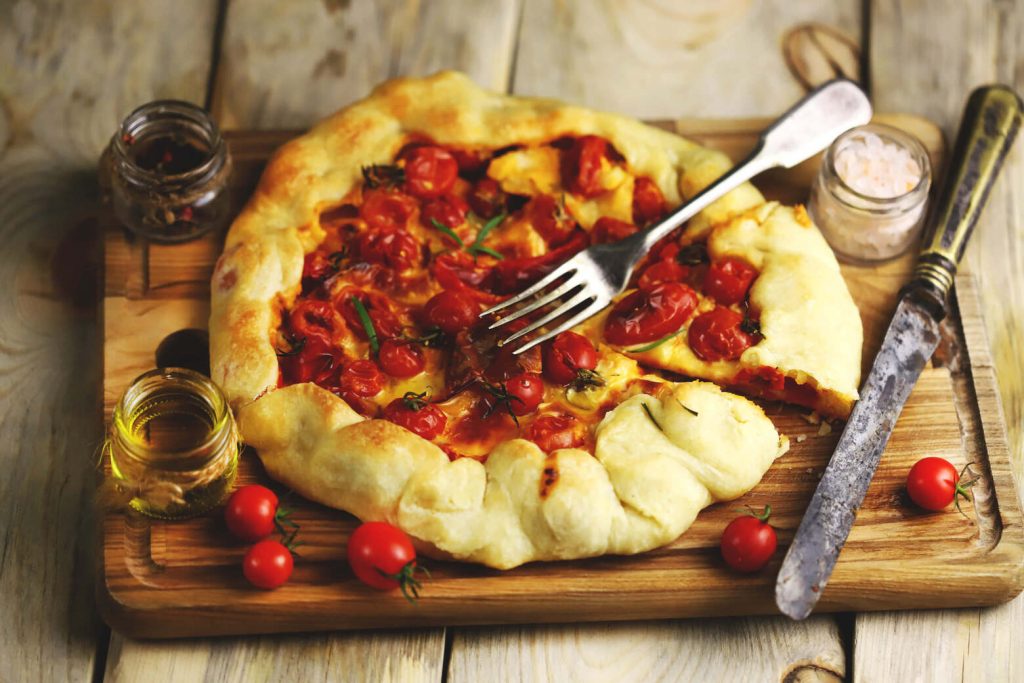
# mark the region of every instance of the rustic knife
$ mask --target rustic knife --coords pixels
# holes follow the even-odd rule
[[[901,292],[898,306],[852,413],[786,555],[776,581],[776,603],[782,612],[794,619],[803,619],[810,613],[825,588],[896,421],[914,384],[939,342],[939,323],[946,314],[946,299],[964,249],[1021,123],[1023,106],[1020,97],[1004,85],[976,88],[966,105],[947,175],[916,267],[910,282]]]

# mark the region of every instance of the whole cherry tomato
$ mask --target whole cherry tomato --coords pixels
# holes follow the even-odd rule
[[[491,178],[483,178],[474,184],[467,197],[469,205],[477,216],[487,219],[491,218],[505,211],[507,206],[507,196],[498,183]]]
[[[599,244],[619,241],[633,234],[638,230],[637,226],[620,220],[608,217],[601,217],[594,224],[591,230],[591,238],[594,244]]]
[[[265,538],[274,531],[279,500],[272,490],[259,485],[246,485],[234,491],[225,505],[224,511],[225,521],[229,531],[239,539],[252,542]]]
[[[348,562],[357,578],[365,584],[379,590],[388,591],[400,588],[405,596],[411,600],[418,595],[420,584],[415,575],[417,563],[415,550],[409,537],[400,529],[384,522],[366,522],[358,527],[350,537],[347,548]]]
[[[535,411],[543,399],[544,391],[543,381],[539,375],[528,373],[524,373],[512,377],[505,382],[505,387],[509,397],[509,408],[514,415],[522,416]]]
[[[934,511],[939,511],[944,509],[959,496],[970,499],[965,486],[960,484],[960,475],[950,462],[940,457],[926,457],[914,464],[907,476],[907,492],[913,502],[923,509]]]
[[[689,268],[681,264],[673,258],[669,260],[660,260],[653,263],[644,270],[637,281],[638,288],[648,292],[654,285],[663,282],[683,282],[689,274]]]
[[[493,292],[505,294],[520,291],[545,276],[572,256],[588,246],[589,240],[587,233],[582,230],[574,230],[567,241],[544,254],[535,257],[507,258],[493,265]]]
[[[337,358],[336,353],[313,346],[309,348],[302,348],[299,352],[282,355],[278,358],[283,378],[288,384],[295,384],[307,382],[313,382],[323,386],[331,384],[336,373]]]
[[[756,572],[765,566],[777,549],[777,537],[774,528],[767,523],[771,513],[771,507],[767,505],[760,515],[752,511],[731,521],[723,533],[720,544],[721,551],[723,558],[730,567],[741,572]]]
[[[351,299],[356,298],[362,303],[373,325],[375,331],[379,339],[384,339],[399,336],[401,329],[401,325],[390,309],[388,298],[377,292],[367,291],[354,287],[347,287],[339,294],[336,304],[342,316],[351,330],[361,339],[368,339],[368,334],[357,309]]]
[[[530,429],[529,439],[536,443],[542,450],[549,453],[559,449],[576,447],[582,445],[584,441],[585,426],[573,416],[562,414],[547,414],[537,417]]]
[[[468,328],[476,322],[480,307],[476,301],[460,291],[448,289],[438,293],[427,302],[424,309],[424,316],[429,324],[435,325],[447,334],[453,335],[464,329]]]
[[[335,326],[336,315],[330,303],[326,301],[315,299],[303,299],[296,304],[289,313],[288,320],[291,333],[296,341],[302,340],[303,349],[307,351],[324,351],[332,346],[332,337]]]
[[[362,235],[359,242],[359,254],[366,262],[383,264],[400,272],[419,264],[422,260],[422,251],[419,241],[406,230],[392,230],[367,232]]]
[[[453,251],[438,254],[431,265],[431,273],[440,285],[447,290],[478,290],[484,286],[492,270],[476,262],[470,255],[463,251]]]
[[[432,146],[422,146],[414,149],[408,154],[405,169],[405,190],[410,194],[421,199],[432,199],[445,194],[452,189],[458,174],[458,164],[453,155],[443,148]]]
[[[400,192],[382,190],[378,189],[365,191],[363,204],[360,208],[360,214],[371,229],[386,232],[395,231],[405,227],[416,206],[414,199]]]
[[[543,353],[543,373],[552,383],[560,385],[568,384],[577,378],[580,370],[593,370],[597,364],[597,352],[593,344],[585,337],[570,330],[557,335],[553,340],[544,344]]]
[[[392,339],[386,339],[380,343],[378,361],[382,370],[391,377],[402,378],[412,377],[423,371],[425,364],[423,352],[416,345]]]
[[[339,375],[338,388],[343,398],[349,395],[361,398],[368,398],[376,395],[383,389],[383,377],[377,365],[371,360],[356,360],[345,366]]]
[[[729,360],[738,359],[746,349],[753,345],[754,341],[753,337],[742,329],[743,316],[730,309],[719,306],[696,317],[691,324],[688,333],[688,342],[690,347],[698,357],[706,361]]]
[[[427,402],[422,395],[414,394],[410,392],[404,397],[395,399],[386,406],[383,414],[386,419],[428,440],[433,440],[443,432],[447,422],[447,418],[444,412],[436,406]]]
[[[283,544],[274,540],[263,540],[252,546],[246,554],[243,560],[243,572],[247,580],[256,587],[268,590],[276,588],[285,583],[291,575],[293,570],[293,557],[291,551]]]
[[[549,246],[556,247],[566,242],[576,229],[576,223],[564,210],[553,196],[540,194],[530,200],[524,211],[534,229],[541,235]]]
[[[576,139],[568,152],[567,165],[569,186],[572,191],[587,197],[595,196],[605,191],[600,182],[601,162],[608,154],[608,142],[604,139],[590,134]]]
[[[423,207],[421,214],[421,223],[429,227],[433,227],[433,220],[450,228],[456,228],[465,222],[468,209],[466,201],[455,195],[445,195],[429,201]]]
[[[606,323],[605,336],[610,344],[624,345],[654,341],[678,330],[690,316],[697,305],[697,296],[691,288],[678,282],[664,282],[653,285],[648,291],[637,290],[618,302],[610,313]]]
[[[645,226],[658,220],[666,212],[666,204],[663,196],[657,184],[647,177],[639,177],[634,181],[633,202],[633,219],[637,226]]]
[[[703,289],[705,294],[712,297],[720,304],[724,306],[740,303],[745,299],[751,284],[757,275],[757,271],[746,262],[735,258],[725,258],[714,262],[709,267],[704,280]]]

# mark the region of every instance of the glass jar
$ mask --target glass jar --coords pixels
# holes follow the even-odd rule
[[[107,447],[112,475],[117,489],[130,499],[128,506],[146,515],[164,519],[177,519],[199,515],[221,503],[231,491],[235,480],[240,446],[236,426],[224,393],[208,378],[193,371],[181,368],[162,368],[145,373],[132,382],[115,407]]]
[[[227,146],[216,125],[205,110],[187,102],[172,100],[161,100],[142,105],[126,117],[101,158],[101,186],[108,191],[114,214],[125,227],[156,242],[172,243],[185,241],[225,226],[230,219],[230,200],[228,183],[232,166]]]
[[[818,174],[813,184],[808,209],[812,219],[841,259],[856,263],[870,263],[891,259],[905,252],[918,238],[924,219],[931,178],[929,157],[923,146],[915,137],[896,128],[879,124],[871,124],[850,130],[838,137],[824,154]],[[853,188],[837,168],[837,159],[845,153],[855,153],[863,155],[874,154],[876,167],[884,155],[892,158],[892,151],[906,150],[900,157],[908,160],[920,171],[915,183],[909,183],[891,196],[872,196]],[[883,146],[891,146],[883,156],[879,143]]]

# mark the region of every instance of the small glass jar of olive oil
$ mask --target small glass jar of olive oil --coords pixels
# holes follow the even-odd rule
[[[134,380],[115,407],[107,447],[114,484],[132,508],[145,515],[163,519],[179,519],[199,515],[221,503],[231,491],[237,471],[239,440],[230,408],[222,391],[208,377],[184,368],[161,368],[145,373]]]

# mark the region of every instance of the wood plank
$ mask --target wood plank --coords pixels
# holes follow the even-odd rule
[[[790,75],[780,44],[790,28],[809,21],[833,25],[841,33],[859,45],[861,1],[821,2],[813,0],[706,0],[600,3],[587,0],[525,0],[513,87],[517,94],[550,96],[591,107],[619,112],[642,118],[767,116],[780,113],[805,92],[801,84]]]
[[[926,3],[891,0],[872,3],[871,68],[875,103],[880,107],[896,107],[926,115],[938,121],[952,141],[969,90],[986,82],[1001,81],[1024,90],[1024,72],[1020,68],[1024,38],[1024,18],[1017,3],[996,1],[969,3],[945,0]],[[1007,605],[981,610],[869,614],[856,617],[855,680],[1021,680],[1024,676],[1024,655],[1018,645],[1024,635],[1024,599],[1019,598]],[[993,388],[997,382],[1008,430],[1010,461],[1019,482],[1024,474],[1024,350],[1020,332],[1024,327],[1024,221],[1020,209],[1021,190],[1024,186],[1024,144],[1018,141],[979,221],[966,257],[981,292],[980,315],[986,324],[977,330],[964,329],[981,342],[975,348],[991,343],[989,367],[972,358],[977,373],[990,374]],[[960,291],[961,305],[975,305]]]
[[[345,105],[365,96],[378,82],[397,76],[425,75],[443,69],[459,69],[482,85],[505,91],[511,69],[519,10],[519,0],[436,0],[428,3],[415,0],[389,0],[377,2],[280,2],[276,0],[256,0],[229,4],[220,70],[214,92],[213,110],[224,128],[306,127]]]
[[[0,481],[0,580],[0,681],[91,681],[97,647],[105,643],[105,629],[96,617],[92,594],[94,522],[91,502],[94,483],[93,452],[102,441],[98,407],[100,338],[95,304],[99,243],[92,219],[97,158],[121,118],[139,103],[164,96],[202,101],[209,62],[214,7],[203,0],[192,0],[150,7],[91,0],[72,3],[49,1],[0,4],[0,145],[0,281],[4,295],[0,301],[0,397],[0,431],[6,444],[0,456],[4,474]],[[150,39],[159,29],[176,38],[165,43]]]

